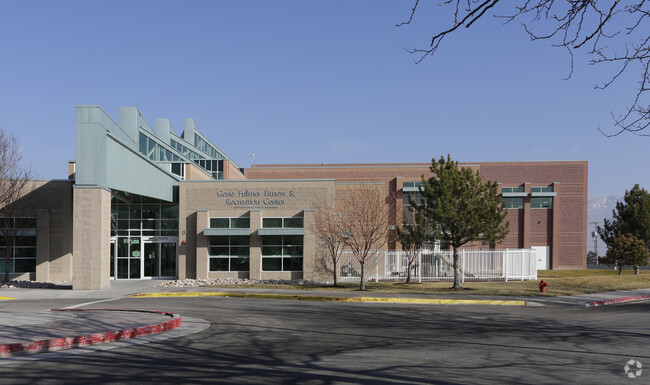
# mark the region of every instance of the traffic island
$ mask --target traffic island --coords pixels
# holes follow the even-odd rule
[[[181,325],[181,315],[153,310],[123,309],[51,309],[57,312],[73,312],[79,315],[71,320],[21,326],[13,329],[12,339],[23,339],[28,341],[0,344],[0,357],[7,357],[19,354],[28,354],[57,351],[92,345],[107,342],[129,339],[146,335],[160,333],[175,329]],[[77,335],[59,337],[53,337],[53,334],[59,333],[63,334],[72,329],[82,331]],[[116,330],[102,331],[89,330],[101,327],[105,328],[107,323],[117,325]],[[125,327],[128,322],[138,325],[144,324],[144,326]],[[124,316],[131,313],[131,317]],[[163,317],[161,323],[158,318]]]

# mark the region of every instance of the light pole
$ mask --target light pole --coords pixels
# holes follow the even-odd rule
[[[596,260],[596,264],[598,264],[598,235],[597,231],[598,225],[598,221],[595,221],[591,223],[594,225],[594,230],[592,233],[592,237],[594,240],[594,249]]]

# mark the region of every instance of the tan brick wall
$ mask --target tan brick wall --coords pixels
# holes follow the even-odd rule
[[[223,163],[223,171],[224,175],[223,179],[226,180],[242,180],[246,179],[246,176],[236,167],[228,160],[224,158]]]
[[[186,241],[179,249],[179,278],[192,278],[205,275],[211,278],[228,277],[232,278],[271,279],[328,278],[327,274],[319,269],[313,262],[314,256],[319,250],[317,243],[309,233],[307,227],[313,219],[309,210],[315,208],[318,203],[335,199],[335,181],[229,181],[191,182],[181,182],[179,200],[180,242]],[[261,272],[261,237],[256,233],[262,224],[262,217],[292,217],[305,216],[305,235],[303,248],[304,260],[302,272]],[[208,238],[203,234],[203,230],[209,227],[209,217],[239,217],[249,215],[251,219],[250,232],[250,272],[210,272],[207,268]],[[272,196],[275,192],[281,196]]]
[[[110,287],[110,228],[111,196],[109,191],[99,188],[76,188],[72,191],[74,196],[73,219],[73,231],[74,235],[73,246],[73,273],[72,277],[73,289],[89,290],[104,289]]]
[[[35,274],[11,276],[15,279],[33,279],[41,281],[56,280],[72,280],[72,182],[68,180],[56,180],[52,181],[29,181],[19,204],[29,208],[23,215],[37,217],[37,265]]]

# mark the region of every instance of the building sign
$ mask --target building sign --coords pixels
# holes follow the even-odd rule
[[[278,208],[292,202],[296,197],[296,193],[294,189],[266,189],[262,191],[251,191],[246,189],[232,191],[220,190],[215,195],[227,206],[238,209],[259,209]]]

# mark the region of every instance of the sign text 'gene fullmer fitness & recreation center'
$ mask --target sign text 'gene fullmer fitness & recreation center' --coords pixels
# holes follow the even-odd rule
[[[291,189],[287,190],[275,190],[267,189],[263,191],[252,191],[245,189],[247,190],[229,191],[219,190],[216,195],[221,198],[225,198],[225,204],[229,206],[256,207],[275,207],[283,205],[287,203],[287,198],[295,198],[295,190]]]

